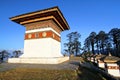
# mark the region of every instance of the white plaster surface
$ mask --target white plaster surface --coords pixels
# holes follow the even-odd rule
[[[98,66],[102,68],[105,68],[105,63],[98,63]]]
[[[59,52],[61,52],[60,48],[61,50],[60,42],[57,41],[51,38],[43,38],[41,39],[37,39],[25,40],[24,43],[24,53],[21,57],[20,55],[21,59],[23,57],[59,57],[64,56]]]
[[[107,66],[119,66],[115,63],[107,63]]]
[[[111,69],[108,69],[108,73],[116,77],[120,77],[120,70],[113,69],[115,70]]]
[[[120,70],[118,69],[108,69],[108,73],[114,76],[119,77],[120,77]],[[113,63],[109,64],[111,63],[107,63],[107,66],[119,66],[117,64]]]
[[[9,58],[8,61],[10,63],[23,63],[36,64],[58,64],[63,62],[69,60],[69,57],[62,57],[50,58],[52,57],[48,58],[44,58],[40,57],[42,58],[38,57],[40,58]]]

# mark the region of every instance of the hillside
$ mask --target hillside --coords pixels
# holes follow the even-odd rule
[[[107,75],[93,69],[94,68],[89,68],[81,66],[77,63],[79,63],[79,58],[74,58],[69,61],[61,64],[52,65],[48,64],[33,64],[35,65],[31,64],[14,64],[4,63],[0,64],[0,79],[3,80],[116,80],[108,76]]]

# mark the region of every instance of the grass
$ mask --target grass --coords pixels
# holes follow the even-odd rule
[[[0,80],[113,80],[115,79],[108,78],[108,76],[95,70],[94,69],[81,66],[76,70],[66,70],[64,69],[60,70],[48,69],[32,68],[16,68],[2,72],[0,72]],[[71,60],[75,60],[85,62],[85,60],[81,58],[77,57],[72,57]],[[0,66],[1,70],[4,66]]]
[[[102,76],[102,74],[98,72],[88,68],[84,67],[79,67],[79,69],[77,73],[78,73],[79,77],[80,78],[82,78],[79,80],[108,80],[106,78]]]
[[[70,57],[70,60],[75,60],[80,61],[82,59],[79,57]]]
[[[3,72],[0,73],[0,80],[77,80],[77,75],[75,71],[73,70],[52,70],[38,69],[34,69],[30,68],[32,69],[22,68],[17,68],[15,69]]]
[[[84,67],[79,67],[78,70],[55,70],[43,69],[27,68],[19,68],[13,69],[6,71],[0,73],[0,80],[108,80],[103,76],[102,75],[102,74],[98,72],[88,68]]]

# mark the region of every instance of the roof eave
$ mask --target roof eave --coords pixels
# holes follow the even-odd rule
[[[70,28],[65,18],[64,18],[64,16],[63,16],[62,12],[60,10],[58,7],[52,7],[52,8],[44,9],[45,10],[35,11],[35,12],[30,12],[30,13],[22,14],[22,15],[14,16],[14,17],[9,18],[13,21],[17,23],[20,24],[20,19],[28,18],[28,17],[31,17],[43,13],[46,14],[47,12],[49,12],[49,11],[57,11],[57,14],[60,16],[61,19],[62,19],[62,23],[60,23],[61,25],[63,22],[65,25],[64,26],[67,26],[63,30],[69,30]],[[63,26],[63,25],[62,25]]]

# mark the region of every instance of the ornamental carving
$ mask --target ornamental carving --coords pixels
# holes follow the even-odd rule
[[[28,38],[31,38],[33,36],[30,34],[29,33]]]
[[[45,32],[43,32],[42,35],[44,37],[46,37],[47,33]]]
[[[52,36],[53,36],[54,39],[55,36],[54,32]]]

